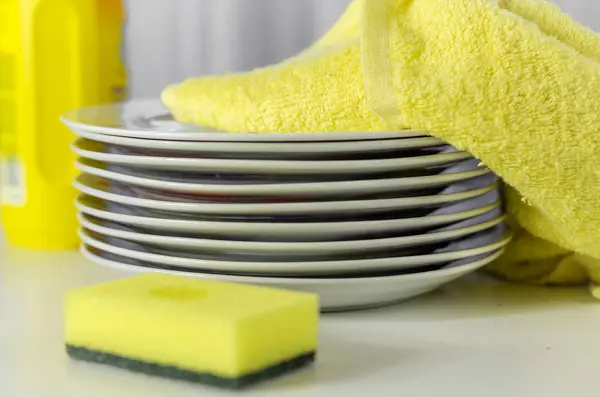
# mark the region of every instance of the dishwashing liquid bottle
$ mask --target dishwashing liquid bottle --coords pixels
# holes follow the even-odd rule
[[[76,137],[58,120],[62,114],[74,108],[124,100],[125,72],[120,56],[124,10],[120,0],[0,0],[0,195],[2,227],[9,242],[17,246],[46,250],[72,249],[78,246],[76,211],[73,204],[77,194],[71,183],[77,172],[70,146]]]

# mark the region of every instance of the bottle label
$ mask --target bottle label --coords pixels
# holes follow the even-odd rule
[[[4,205],[17,206],[21,206],[25,205],[26,199],[25,169],[21,161],[17,157],[11,156],[9,157],[0,157],[0,202]]]

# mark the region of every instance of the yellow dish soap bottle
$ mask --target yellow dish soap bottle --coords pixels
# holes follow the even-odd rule
[[[75,137],[58,119],[62,114],[74,108],[124,100],[125,70],[120,57],[124,12],[121,0],[1,0],[0,5],[0,187],[2,225],[9,242],[20,247],[47,250],[73,249],[78,245],[76,213],[74,202],[76,194],[71,181],[77,173],[74,163],[75,157],[69,149]]]

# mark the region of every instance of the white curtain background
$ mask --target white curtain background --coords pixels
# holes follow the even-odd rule
[[[157,96],[165,85],[191,76],[245,70],[277,62],[308,46],[330,27],[341,14],[351,0],[126,0],[128,15],[125,38],[126,60],[130,73],[130,88],[132,97],[144,97]],[[553,0],[565,11],[596,31],[600,31],[600,0]]]

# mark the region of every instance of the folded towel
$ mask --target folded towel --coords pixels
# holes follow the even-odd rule
[[[575,22],[555,6],[543,0],[356,0],[338,23],[322,40],[298,56],[275,66],[246,73],[189,80],[164,90],[163,100],[179,121],[211,126],[233,132],[379,131],[395,128],[424,130],[476,156],[505,180],[507,204],[516,237],[504,256],[488,270],[509,279],[546,284],[600,283],[600,183],[594,162],[600,153],[600,58],[600,39],[591,31]],[[600,299],[600,287],[592,289]]]

